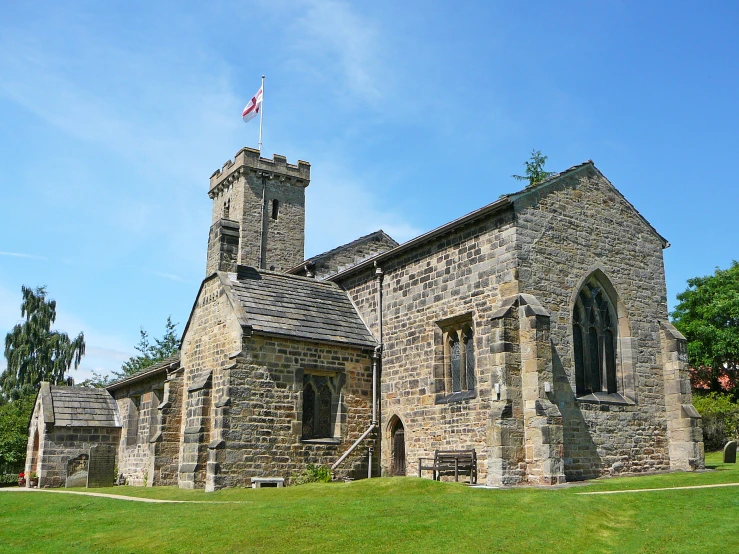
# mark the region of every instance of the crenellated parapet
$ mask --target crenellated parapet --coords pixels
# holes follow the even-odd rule
[[[215,171],[210,178],[209,196],[213,198],[230,186],[233,182],[241,177],[250,173],[269,178],[289,182],[297,186],[308,187],[310,180],[310,163],[299,160],[297,165],[289,164],[285,156],[275,154],[272,159],[261,157],[259,150],[245,147],[236,154],[233,160],[228,160],[221,169]]]

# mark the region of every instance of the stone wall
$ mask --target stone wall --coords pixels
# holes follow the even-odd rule
[[[332,465],[371,424],[371,377],[370,354],[351,347],[329,345],[255,335],[244,339],[243,353],[232,358],[227,398],[220,397],[215,409],[215,426],[209,455],[207,491],[229,486],[248,486],[252,477],[284,477],[288,483],[292,475],[303,470],[307,464]],[[303,379],[305,373],[331,376],[338,389],[332,396],[332,413],[333,439],[301,440],[302,429]],[[336,471],[338,477],[358,477],[367,475],[367,447],[373,443],[369,438]]]
[[[33,471],[37,472],[39,479],[39,488],[46,488],[65,487],[67,475],[67,462],[72,459],[83,454],[89,455],[91,446],[105,444],[117,447],[122,429],[116,428],[92,427],[64,427],[51,424],[45,425],[43,421],[43,407],[38,400],[30,422],[25,472],[29,476]],[[36,433],[38,431],[38,449],[34,452],[34,444]],[[31,484],[27,481],[27,487]]]
[[[550,315],[554,390],[550,398],[562,411],[564,431],[564,466],[568,480],[622,472],[638,472],[670,469],[670,459],[666,434],[665,395],[661,354],[660,321],[667,321],[667,304],[662,252],[664,241],[590,163],[552,183],[525,193],[516,199],[518,265],[521,290],[536,296]],[[618,365],[619,393],[629,402],[592,404],[575,399],[575,376],[573,356],[572,322],[575,299],[584,280],[594,273],[614,297],[619,319]]]
[[[182,418],[183,386],[183,371],[180,367],[174,371],[169,373],[164,384],[164,395],[159,412],[160,424],[159,432],[153,439],[155,447],[154,453],[155,465],[153,474],[153,485],[173,486],[178,484],[180,437]]]
[[[116,400],[123,425],[120,443],[118,447],[118,462],[119,474],[123,475],[128,485],[139,486],[172,485],[177,483],[177,470],[179,449],[180,414],[178,372],[168,375],[166,367],[153,375],[145,377],[113,390],[112,394]]]
[[[382,469],[388,473],[392,462],[391,427],[398,419],[404,424],[407,472],[413,472],[418,458],[432,456],[435,449],[474,448],[478,451],[480,479],[492,485],[525,483],[546,484],[613,473],[665,470],[674,467],[699,467],[702,448],[698,443],[699,424],[688,408],[689,393],[672,339],[660,338],[660,321],[666,321],[667,312],[662,250],[665,242],[591,164],[585,164],[545,184],[509,197],[513,208],[501,204],[499,211],[454,227],[377,263],[384,273],[383,294],[384,351],[382,365]],[[589,276],[596,276],[612,297],[618,320],[618,394],[608,401],[588,402],[575,398],[575,375],[572,348],[572,310],[580,288]],[[444,330],[465,321],[474,328],[475,390],[449,395],[449,351]],[[377,335],[377,281],[372,267],[338,276],[337,281],[347,290],[365,320]],[[681,409],[669,408],[670,433],[665,405],[679,398]],[[681,463],[671,462],[669,451],[681,452]],[[678,442],[668,449],[668,439]]]
[[[488,425],[493,399],[493,354],[491,350],[491,316],[501,298],[517,291],[515,256],[515,231],[513,213],[506,211],[463,225],[447,234],[380,264],[383,272],[383,300],[384,350],[382,364],[381,408],[382,472],[389,475],[391,464],[391,424],[399,419],[405,430],[406,474],[415,474],[418,457],[432,457],[435,449],[476,448],[481,483],[487,480],[489,454]],[[467,321],[473,328],[476,384],[472,394],[454,396],[449,389],[443,341],[443,327],[456,321]],[[339,283],[348,291],[363,318],[378,337],[377,286],[374,267],[348,276]]]
[[[217,274],[203,282],[193,312],[183,335],[181,354],[182,379],[178,386],[180,391],[179,468],[178,483],[181,488],[203,487],[205,483],[208,446],[212,440],[212,419],[218,416],[219,403],[228,396],[229,371],[233,363],[231,357],[240,353],[242,330],[226,288],[221,283],[221,278],[228,278],[221,274]]]

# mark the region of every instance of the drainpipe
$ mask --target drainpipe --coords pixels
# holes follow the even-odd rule
[[[378,390],[378,372],[382,357],[383,345],[382,289],[383,275],[383,270],[375,263],[375,272],[377,283],[377,300],[378,334],[378,345],[375,349],[373,357],[372,392],[372,419],[371,423],[373,427],[378,427],[377,407],[378,401],[377,394]],[[368,450],[369,465],[368,466],[368,478],[372,478],[372,456],[374,447],[370,446]]]
[[[372,418],[370,426],[340,458],[330,467],[333,472],[379,424],[377,417],[377,402],[378,368],[382,357],[383,345],[382,341],[383,335],[382,308],[382,287],[383,273],[381,269],[375,261],[377,285],[378,338],[379,345],[375,347],[372,358]],[[372,459],[374,446],[368,447],[368,478],[372,478]]]
[[[382,289],[383,273],[381,268],[375,262],[376,270],[375,272],[377,281],[377,302],[378,324],[378,345],[375,349],[373,359],[373,400],[372,423],[378,425],[377,412],[377,387],[378,367],[382,357],[383,345],[383,339],[382,296]]]

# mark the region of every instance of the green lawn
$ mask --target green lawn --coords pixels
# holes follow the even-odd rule
[[[610,495],[579,495],[583,492],[739,482],[739,468],[719,463],[721,454],[711,454],[707,461],[716,471],[600,480],[589,485],[552,490],[528,489],[488,490],[413,478],[377,479],[346,484],[308,485],[283,489],[229,490],[209,494],[175,489],[119,487],[95,491],[167,499],[229,502],[221,504],[150,504],[72,495],[33,493],[0,493],[0,552],[123,552],[146,551],[169,552],[420,552],[554,552],[739,552],[739,487],[732,487]]]

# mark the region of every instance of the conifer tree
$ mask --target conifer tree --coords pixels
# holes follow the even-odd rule
[[[532,186],[540,182],[554,174],[554,172],[550,172],[543,170],[548,156],[543,156],[540,151],[532,150],[530,161],[525,161],[525,175],[512,175],[513,178],[520,181],[530,181],[528,186]]]

